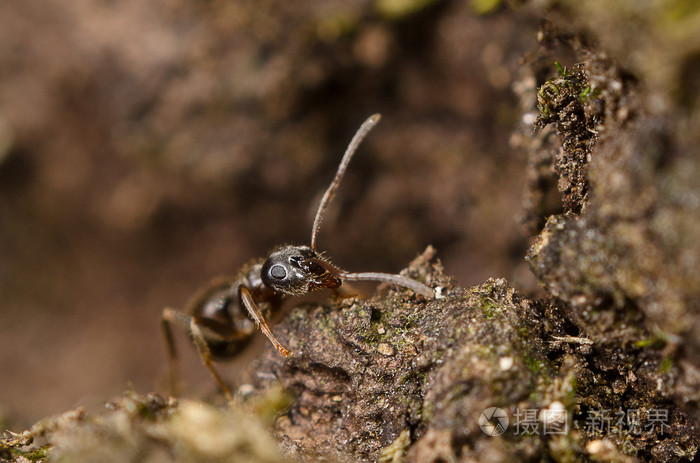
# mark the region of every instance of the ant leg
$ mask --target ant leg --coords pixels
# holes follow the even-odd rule
[[[230,390],[223,380],[214,366],[210,350],[208,346],[205,338],[201,330],[194,317],[190,317],[189,330],[192,336],[194,342],[199,352],[201,360],[210,372],[218,384],[225,396],[229,404],[233,403],[233,399]]]
[[[354,281],[362,280],[379,281],[394,284],[408,289],[427,298],[431,299],[435,297],[435,293],[432,288],[418,281],[399,275],[374,272],[351,273],[341,272],[340,277],[345,280]]]
[[[262,314],[258,308],[247,287],[241,284],[238,288],[238,295],[244,306],[247,309],[250,316],[261,330],[267,337],[270,341],[284,357],[290,356],[291,352],[279,343],[269,328]]]
[[[341,286],[332,290],[335,295],[340,298],[343,299],[354,297],[365,297],[367,296],[365,292],[360,290],[355,286],[347,282],[343,282]]]
[[[168,355],[168,386],[170,395],[178,396],[178,356],[171,328],[170,322],[178,322],[187,328],[188,322],[188,316],[170,308],[165,308],[162,313],[161,318],[161,326]]]
[[[188,333],[191,336],[203,363],[208,369],[223,392],[229,403],[232,403],[232,396],[228,387],[218,373],[213,364],[211,353],[204,336],[195,318],[178,311],[167,308],[162,312],[161,324],[169,356],[169,377],[171,392],[173,394],[177,387],[177,353],[169,322],[175,322],[181,325]]]

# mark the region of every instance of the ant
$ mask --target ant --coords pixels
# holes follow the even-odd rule
[[[326,288],[336,290],[346,281],[370,280],[394,284],[408,289],[427,298],[436,297],[433,289],[425,284],[400,275],[373,272],[353,273],[338,268],[316,249],[316,239],[322,219],[339,186],[348,165],[360,143],[381,118],[380,114],[375,114],[367,119],[356,132],[344,154],[334,178],[324,194],[318,207],[313,224],[310,245],[284,245],[274,249],[266,259],[255,259],[244,266],[235,278],[217,278],[197,294],[190,302],[185,313],[168,308],[163,310],[161,322],[169,357],[170,387],[174,390],[175,383],[177,354],[170,326],[171,322],[178,323],[187,331],[198,351],[202,361],[215,379],[228,401],[232,401],[231,393],[214,366],[213,361],[234,358],[251,338],[257,325],[284,358],[293,354],[276,339],[266,322],[271,312],[279,310],[283,299],[288,296],[300,296],[315,290]]]

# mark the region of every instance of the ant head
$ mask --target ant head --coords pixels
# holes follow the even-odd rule
[[[362,140],[380,119],[381,115],[375,114],[366,120],[355,134],[344,154],[334,178],[324,194],[318,207],[313,223],[310,246],[283,246],[272,252],[262,266],[260,276],[265,286],[279,293],[297,296],[321,288],[335,289],[342,285],[341,270],[334,266],[315,251],[316,247],[316,238],[324,215],[343,177],[349,163]]]
[[[272,252],[263,264],[260,275],[264,284],[275,291],[284,294],[297,296],[321,288],[338,288],[342,282],[337,269],[331,264],[325,260],[315,251],[307,246],[296,246],[288,245],[279,248]]]

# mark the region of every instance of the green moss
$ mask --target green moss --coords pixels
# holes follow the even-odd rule
[[[504,308],[502,304],[495,300],[489,295],[482,295],[480,302],[481,308],[483,314],[486,319],[493,319],[497,316],[502,315]]]
[[[675,0],[667,3],[661,19],[670,24],[687,21],[694,16],[700,15],[700,3],[695,0]]]
[[[349,14],[335,12],[333,13],[318,19],[316,26],[317,33],[320,38],[325,41],[330,42],[334,41],[351,34],[356,30],[359,23],[357,17]]]
[[[660,373],[665,373],[669,372],[672,368],[673,366],[673,362],[672,358],[667,356],[668,357],[664,357],[659,368]]]
[[[596,99],[600,94],[600,89],[594,89],[588,84],[579,94],[577,98],[579,102],[584,103],[588,101]]]
[[[400,352],[401,351],[405,349],[405,347],[409,346],[414,346],[415,342],[410,338],[406,336],[399,336],[395,341],[391,343],[392,347],[395,349]]]
[[[487,297],[482,299],[482,305],[481,303],[482,312],[487,319],[493,319],[495,316],[497,311],[497,307],[494,301]]]
[[[530,333],[527,327],[523,324],[517,326],[516,330],[521,339],[524,341],[528,339],[530,335]]]
[[[22,455],[30,461],[35,462],[43,461],[49,457],[49,451],[51,446],[47,444],[47,445],[32,451],[28,452]]]
[[[563,67],[558,61],[555,61],[554,64],[555,67],[559,76],[561,77],[565,77],[566,73],[567,73],[566,68],[567,67]]]
[[[23,461],[23,459],[33,462],[45,461],[49,457],[50,445],[46,445],[36,449],[24,451],[11,447],[6,447],[0,442],[0,461]]]
[[[664,343],[662,340],[657,337],[649,337],[636,341],[633,346],[637,348],[642,348],[653,347],[658,348],[663,347]]]
[[[522,356],[524,362],[528,369],[533,373],[539,376],[543,369],[547,365],[540,359],[534,357],[524,352]]]
[[[423,10],[436,2],[436,0],[375,0],[375,7],[378,13],[387,19],[394,20],[398,20],[414,14]]]
[[[599,92],[595,89],[591,88],[586,78],[582,64],[577,64],[570,69],[555,61],[554,66],[557,72],[557,76],[547,81],[539,87],[537,92],[538,108],[540,115],[539,125],[543,125],[555,121],[558,113],[572,101],[581,103],[597,96]]]
[[[485,15],[491,13],[495,11],[500,7],[503,2],[502,0],[471,0],[470,5],[472,11],[479,15]]]

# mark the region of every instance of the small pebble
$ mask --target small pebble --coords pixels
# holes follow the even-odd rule
[[[377,347],[378,352],[381,354],[385,356],[390,356],[394,355],[394,349],[390,344],[386,343],[380,343]]]
[[[501,357],[499,360],[499,365],[501,370],[504,371],[510,370],[512,367],[514,362],[512,357]]]
[[[238,389],[238,394],[243,397],[248,397],[254,393],[255,391],[255,387],[251,384],[249,384],[245,383],[247,384],[242,384]]]

